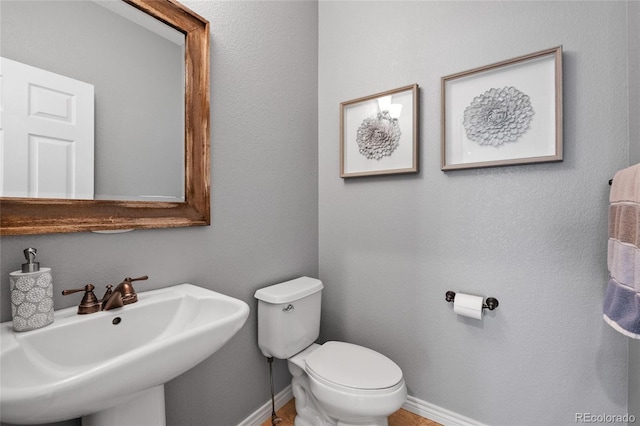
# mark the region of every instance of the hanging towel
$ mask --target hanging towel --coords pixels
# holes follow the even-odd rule
[[[603,312],[605,321],[621,333],[631,338],[640,339],[640,163],[615,173],[610,193],[608,240],[608,267],[610,275],[605,296]]]

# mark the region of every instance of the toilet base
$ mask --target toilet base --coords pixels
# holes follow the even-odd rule
[[[361,419],[356,422],[349,422],[342,420],[335,420],[320,412],[318,403],[310,390],[309,377],[305,374],[300,375],[295,375],[292,379],[292,391],[295,399],[296,415],[294,422],[294,426],[388,426],[388,420],[386,417],[382,418],[371,418]],[[291,364],[289,369],[296,373],[302,373]]]
[[[292,380],[292,391],[295,399],[296,415],[294,422],[294,426],[337,426],[336,422],[319,412],[316,400],[310,392],[309,387],[309,378],[305,375],[300,376],[294,376]]]

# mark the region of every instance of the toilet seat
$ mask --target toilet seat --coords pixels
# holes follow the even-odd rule
[[[329,341],[315,350],[306,358],[305,369],[310,377],[329,387],[357,394],[375,394],[392,392],[399,388],[404,386],[402,372],[398,365],[384,355],[365,347],[344,342]]]

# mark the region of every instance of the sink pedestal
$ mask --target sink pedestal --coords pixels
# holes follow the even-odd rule
[[[121,404],[103,411],[82,417],[82,426],[166,426],[165,410],[164,385],[160,385],[150,389],[131,395],[129,399]]]

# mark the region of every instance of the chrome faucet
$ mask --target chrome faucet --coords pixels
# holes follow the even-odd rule
[[[127,277],[113,289],[113,285],[106,285],[107,290],[103,296],[99,301],[93,292],[95,285],[87,284],[84,288],[64,290],[61,294],[66,295],[78,292],[84,291],[85,294],[78,308],[78,314],[88,314],[98,312],[102,310],[108,310],[124,306],[125,305],[137,302],[138,298],[132,283],[134,281],[147,280],[148,276],[144,276],[133,278]]]
[[[112,285],[107,285],[107,290],[101,300],[102,310],[108,310],[124,306],[138,301],[137,295],[133,287],[132,282],[134,281],[147,280],[148,276],[147,275],[136,278],[132,278],[128,277],[126,278],[112,290]]]

